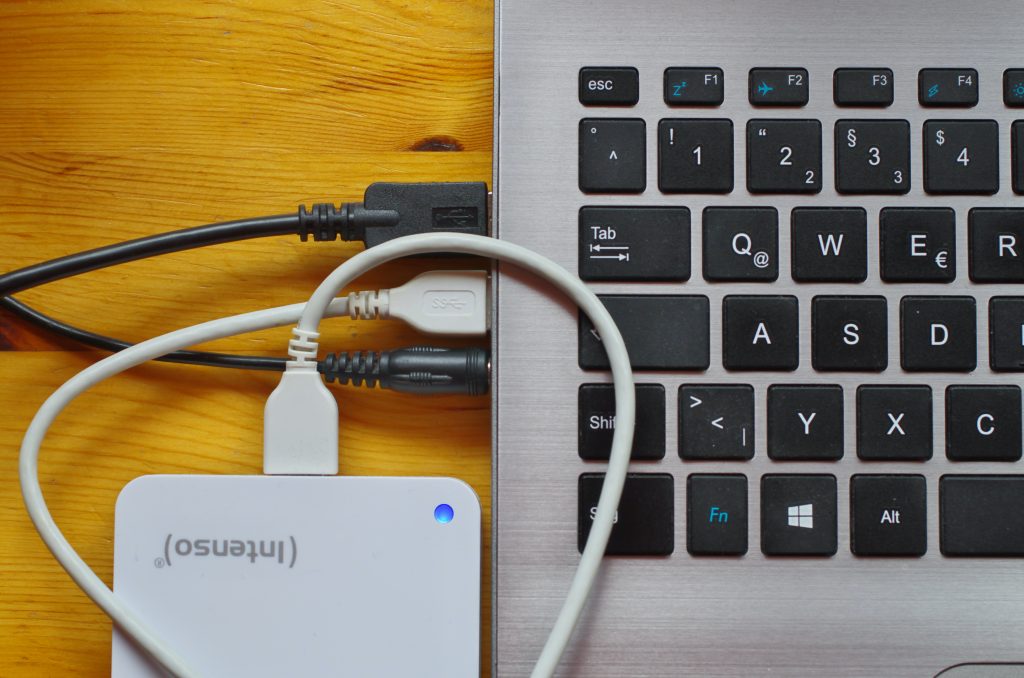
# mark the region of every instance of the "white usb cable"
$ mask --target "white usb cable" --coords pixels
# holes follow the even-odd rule
[[[20,450],[19,473],[26,509],[47,547],[79,587],[131,638],[171,674],[180,678],[197,677],[176,650],[168,647],[88,566],[63,535],[49,511],[39,483],[38,462],[41,444],[54,420],[75,397],[104,380],[137,365],[170,352],[215,339],[299,321],[292,349],[300,349],[308,359],[292,361],[288,371],[315,369],[316,341],[319,322],[325,316],[346,314],[349,300],[333,298],[349,281],[384,262],[406,256],[438,252],[467,253],[501,260],[531,271],[559,288],[589,316],[607,351],[613,377],[616,406],[616,423],[608,469],[591,531],[565,600],[532,674],[534,678],[544,678],[553,675],[595,581],[609,537],[628,468],[635,418],[635,398],[631,369],[624,342],[610,314],[585,284],[555,263],[520,246],[490,238],[459,234],[426,234],[400,238],[359,253],[337,268],[317,289],[308,304],[280,307],[211,321],[145,341],[110,356],[83,370],[55,391],[38,410],[26,433]],[[296,387],[290,397],[300,400],[308,396],[323,404],[322,396],[310,387]],[[310,426],[319,426],[323,420],[308,418]],[[325,458],[321,448],[316,453],[319,459]]]

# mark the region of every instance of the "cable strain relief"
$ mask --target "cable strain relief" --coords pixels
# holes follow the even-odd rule
[[[385,319],[389,318],[389,307],[390,295],[387,289],[374,291],[370,290],[350,293],[348,297],[348,312],[351,319],[359,320]]]
[[[297,327],[292,330],[293,337],[289,341],[288,355],[293,359],[287,365],[288,369],[315,369],[317,364],[318,344],[317,340],[319,336],[319,332],[304,330]]]
[[[381,361],[382,353],[370,351],[363,352],[357,351],[351,353],[345,351],[327,355],[320,363],[318,368],[325,380],[329,383],[337,382],[343,385],[352,384],[356,386],[366,386],[370,388],[375,388],[380,380]]]
[[[357,224],[356,213],[362,206],[358,203],[344,203],[339,206],[328,203],[315,203],[308,211],[305,205],[300,205],[298,209],[298,233],[302,241],[306,242],[311,235],[316,242],[333,241],[339,237],[344,241],[364,240],[364,228]]]

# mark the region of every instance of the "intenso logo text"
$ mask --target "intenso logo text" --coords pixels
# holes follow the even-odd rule
[[[169,567],[176,561],[184,559],[207,558],[230,559],[254,565],[258,562],[280,565],[290,569],[294,567],[297,559],[297,544],[293,535],[283,539],[260,540],[221,538],[192,538],[177,536],[170,533],[165,537],[163,560],[163,564]]]

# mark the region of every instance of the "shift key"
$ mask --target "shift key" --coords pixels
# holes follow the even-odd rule
[[[687,208],[633,207],[583,207],[579,213],[579,275],[583,280],[662,281],[687,281],[690,276],[690,213]]]

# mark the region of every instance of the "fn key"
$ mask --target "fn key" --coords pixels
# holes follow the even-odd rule
[[[673,478],[670,474],[648,474],[632,473],[627,476],[606,551],[606,555],[670,555],[674,549],[674,501]],[[586,473],[579,476],[578,499],[578,549],[582,554],[591,529],[604,479],[604,473]]]

